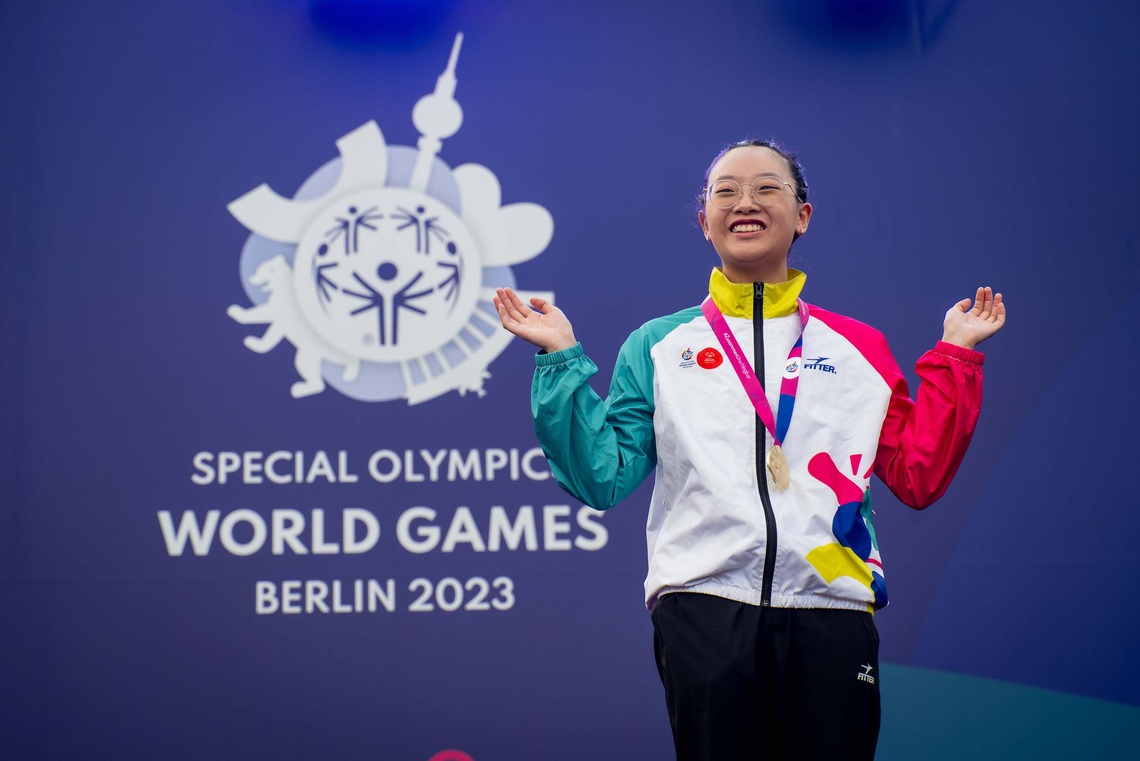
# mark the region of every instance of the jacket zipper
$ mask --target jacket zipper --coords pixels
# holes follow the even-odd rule
[[[757,486],[764,510],[766,529],[765,557],[761,593],[761,605],[768,608],[771,604],[771,594],[776,557],[777,537],[777,527],[768,489],[765,458],[766,450],[766,428],[757,413],[755,418],[756,464]],[[753,330],[754,372],[763,389],[765,380],[763,328],[763,283],[754,283]]]

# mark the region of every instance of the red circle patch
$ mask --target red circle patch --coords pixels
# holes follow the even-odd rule
[[[698,352],[697,359],[698,364],[703,368],[708,369],[713,369],[721,365],[723,361],[723,355],[715,348],[709,347],[703,349]]]

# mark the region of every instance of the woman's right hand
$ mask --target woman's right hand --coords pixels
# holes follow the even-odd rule
[[[494,300],[503,327],[515,335],[550,353],[572,347],[577,344],[571,324],[562,311],[551,303],[543,299],[535,297],[531,298],[529,307],[509,288],[497,288]]]

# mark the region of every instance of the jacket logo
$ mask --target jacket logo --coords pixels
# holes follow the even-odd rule
[[[816,358],[805,359],[803,369],[810,370],[816,370],[833,374],[837,374],[835,366],[824,363],[830,358],[821,356]]]
[[[875,684],[875,677],[871,676],[870,672],[874,667],[868,664],[865,664],[861,666],[865,672],[857,674],[857,680],[867,682],[871,684]]]
[[[703,369],[714,369],[722,364],[723,360],[723,356],[716,348],[708,347],[701,350],[697,356],[697,362]]]

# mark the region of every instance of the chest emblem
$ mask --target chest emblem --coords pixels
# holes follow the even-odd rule
[[[697,356],[697,362],[701,368],[712,370],[720,366],[723,362],[723,356],[719,350],[708,346],[707,348],[701,349]]]

